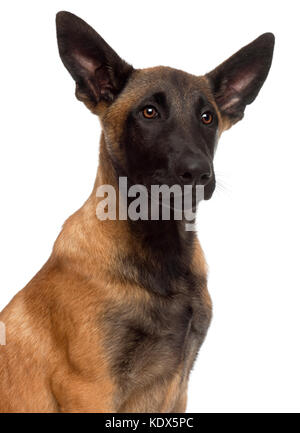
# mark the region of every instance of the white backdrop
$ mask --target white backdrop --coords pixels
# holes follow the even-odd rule
[[[46,2],[28,0],[5,2],[0,6],[1,74],[0,182],[1,186],[1,242],[0,309],[30,280],[48,258],[54,241],[64,220],[84,202],[91,190],[96,172],[100,131],[98,121],[74,96],[74,83],[59,59],[55,36],[55,13],[60,10],[68,10],[80,16],[93,26],[122,57],[137,67],[169,65],[198,75],[207,72],[240,48],[268,30],[276,34],[276,44],[273,64],[269,76],[256,101],[247,109],[244,120],[223,135],[217,153],[215,165],[219,186],[211,201],[201,203],[198,218],[199,236],[210,267],[209,286],[214,305],[214,319],[191,376],[188,409],[194,412],[262,412],[300,411],[300,360],[299,193],[299,31],[297,1],[174,1],[60,1],[54,0]]]

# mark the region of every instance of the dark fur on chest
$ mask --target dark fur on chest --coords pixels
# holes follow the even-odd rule
[[[182,369],[183,375],[190,370],[207,331],[210,321],[210,312],[202,302],[200,294],[177,293],[179,294],[163,297],[154,294],[150,302],[144,304],[142,308],[137,308],[133,305],[111,306],[107,311],[104,319],[107,331],[106,344],[113,374],[124,391],[129,390],[137,385],[146,386],[154,380],[158,380],[172,375],[178,368]],[[201,281],[198,288],[201,292]]]
[[[134,301],[122,304],[108,305],[106,311],[104,319],[106,331],[106,344],[113,374],[124,391],[128,391],[133,387],[138,385],[145,386],[155,380],[166,378],[180,368],[184,377],[190,371],[198,351],[205,337],[210,322],[211,312],[203,300],[202,293],[206,286],[206,276],[197,275],[191,269],[191,261],[193,250],[193,243],[190,238],[182,241],[176,240],[177,248],[169,249],[170,253],[161,254],[156,248],[156,235],[151,242],[148,238],[148,247],[153,249],[156,253],[152,260],[145,262],[140,261],[132,257],[127,257],[123,262],[123,270],[131,281],[150,293],[139,305]],[[168,242],[168,231],[164,239]]]

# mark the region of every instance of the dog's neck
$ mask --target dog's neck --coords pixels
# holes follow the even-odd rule
[[[167,287],[171,282],[186,275],[189,271],[196,240],[195,233],[184,231],[184,221],[153,221],[107,220],[101,221],[97,218],[96,211],[99,200],[96,193],[98,188],[102,185],[112,185],[115,189],[117,198],[119,188],[118,175],[109,156],[104,138],[102,135],[100,150],[100,160],[94,187],[92,193],[81,209],[69,218],[66,222],[63,229],[56,242],[54,252],[62,257],[68,256],[69,263],[79,262],[77,269],[84,269],[87,275],[95,273],[100,267],[110,269],[112,273],[118,272],[121,279],[135,280],[138,284],[144,285],[161,294],[167,291]]]

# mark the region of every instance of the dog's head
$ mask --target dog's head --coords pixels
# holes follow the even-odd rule
[[[213,160],[217,142],[222,131],[229,128],[243,117],[245,107],[255,99],[268,74],[272,59],[274,43],[274,36],[270,33],[264,34],[243,48],[211,72],[203,76],[195,76],[182,71],[166,67],[158,67],[147,69],[136,69],[122,60],[110,46],[87,24],[79,18],[68,12],[60,12],[57,16],[57,34],[59,50],[62,61],[76,82],[76,96],[101,118],[107,148],[113,164],[119,175],[126,176],[134,183],[146,185],[157,184],[204,185],[205,199],[210,198],[215,188]]]

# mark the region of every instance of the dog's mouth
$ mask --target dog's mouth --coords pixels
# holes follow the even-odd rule
[[[149,204],[153,204],[158,203],[161,208],[169,208],[175,211],[196,210],[199,203],[204,200],[209,200],[212,196],[215,189],[216,183],[214,178],[206,185],[184,185],[184,186],[174,183],[169,184],[165,183],[145,185],[148,191],[150,201]],[[158,195],[158,189],[160,192]]]
[[[128,183],[123,191],[127,196],[128,210],[136,208],[138,213],[144,218],[152,220],[169,219],[181,220],[185,219],[187,215],[195,214],[198,204],[203,200],[209,200],[212,196],[215,189],[215,176],[213,175],[211,179],[206,185],[196,184],[178,184],[175,179],[163,177],[151,176],[144,176],[140,175],[133,179],[126,178]],[[136,217],[134,214],[133,219]]]
[[[188,201],[192,196],[193,203],[196,202],[196,206],[201,200],[209,200],[212,196],[215,190],[216,185],[215,176],[213,175],[210,181],[206,185],[196,184],[189,184],[183,185],[178,182],[178,183],[167,181],[169,180],[164,181],[158,180],[160,181],[142,182],[152,196],[154,196],[152,192],[159,188],[163,190],[164,188],[168,189],[169,188],[175,198],[181,197],[183,201],[185,199]]]
[[[209,200],[212,196],[214,192],[216,185],[215,177],[213,175],[213,177],[210,182],[206,185],[205,184],[204,191],[204,200]]]

